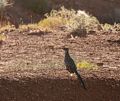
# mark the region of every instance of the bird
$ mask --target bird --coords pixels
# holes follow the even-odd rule
[[[78,72],[77,69],[76,65],[74,61],[71,57],[69,53],[69,48],[62,48],[65,52],[64,62],[66,67],[66,71],[67,69],[70,73],[71,74],[75,73],[77,77],[80,82],[80,83],[85,90],[86,88],[85,84],[82,78]]]

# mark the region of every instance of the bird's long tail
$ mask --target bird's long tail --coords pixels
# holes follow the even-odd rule
[[[80,75],[77,71],[76,69],[75,73],[77,76],[80,82],[84,89],[86,89],[85,83],[84,82]]]

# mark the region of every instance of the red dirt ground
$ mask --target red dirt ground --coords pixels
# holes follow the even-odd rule
[[[21,33],[17,30],[7,34],[7,40],[1,45],[0,52],[0,101],[119,101],[120,99],[120,42],[119,44],[120,37],[119,33],[115,34],[111,33],[106,33],[90,34],[85,37],[80,37],[71,39],[69,33],[64,32],[59,30],[52,32],[43,32],[31,34],[28,34],[28,32]],[[70,47],[70,53],[73,58],[78,62],[81,60],[86,60],[91,62],[95,64],[103,64],[96,70],[90,70],[80,69],[81,75],[85,81],[87,88],[87,90],[82,89],[76,77],[70,78],[69,73],[65,70],[63,62],[64,54],[63,50],[59,49],[63,46]]]
[[[109,70],[109,69],[93,71],[85,71],[81,70],[81,74],[84,79],[85,82],[87,87],[87,90],[84,90],[80,85],[75,76],[73,78],[69,78],[69,74],[63,69],[50,69],[52,70],[46,69],[41,69],[43,70],[35,71],[29,71],[13,72],[3,73],[1,74],[0,85],[0,100],[3,101],[119,101],[120,99],[120,94],[119,96],[120,88],[120,76],[118,72],[120,72],[120,70]]]

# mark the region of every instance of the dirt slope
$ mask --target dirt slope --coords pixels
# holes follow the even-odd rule
[[[59,30],[52,32],[44,32],[28,34],[28,32],[21,33],[17,30],[9,33],[8,32],[6,41],[1,44],[0,51],[0,101],[81,101],[79,100],[86,101],[120,101],[120,94],[119,96],[120,89],[120,49],[119,39],[120,37],[118,32],[117,34],[111,33],[100,33],[89,35],[85,37],[79,37],[71,40],[69,33],[64,32]],[[72,78],[69,77],[69,73],[64,69],[63,59],[64,55],[63,51],[59,48],[63,46],[70,47],[70,54],[77,62],[81,60],[85,60],[90,61],[95,64],[102,63],[98,70],[80,70],[81,74],[85,81],[88,89],[86,91],[82,88],[77,80],[76,75]]]
[[[120,37],[119,33],[113,34],[115,33],[104,33],[92,34],[88,35],[85,37],[80,37],[72,39],[70,36],[70,34],[62,31],[57,30],[57,31],[47,33],[42,31],[39,33],[28,34],[28,32],[20,33],[18,31],[10,32],[7,34],[7,38],[6,40],[1,47],[0,51],[1,59],[0,64],[5,71],[9,69],[10,70],[14,69],[18,70],[25,69],[41,68],[60,68],[64,66],[63,64],[64,52],[62,49],[58,49],[64,46],[70,48],[70,53],[72,57],[77,61],[75,62],[81,62],[79,61],[84,60],[89,61],[95,64],[100,63],[104,64],[101,66],[108,68],[119,68],[120,66],[120,42],[119,44]]]

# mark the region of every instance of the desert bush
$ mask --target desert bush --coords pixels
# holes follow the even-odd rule
[[[4,10],[8,7],[10,7],[14,4],[8,0],[0,0],[0,12],[6,11]]]
[[[106,23],[102,25],[103,30],[106,32],[107,32],[113,29],[113,26],[109,24]]]
[[[114,31],[120,32],[120,23],[116,23],[118,24],[114,23],[113,28],[114,29],[116,30]]]
[[[0,0],[0,27],[5,25],[9,23],[8,22],[5,18],[6,18],[6,10],[7,8],[12,6],[12,3],[7,0]]]
[[[70,16],[74,14],[70,14],[73,12],[70,10],[68,10],[63,7],[61,7],[61,9],[57,11],[58,10],[53,10],[48,14],[47,12],[45,15],[46,18],[45,18],[37,24],[41,25],[39,26],[53,28],[59,26],[59,27],[65,25],[66,25],[71,22],[73,22],[71,20],[72,16]]]
[[[73,34],[76,33],[79,35],[80,34],[86,34],[92,31],[94,31],[98,30],[98,27],[100,23],[99,22],[96,17],[94,17],[88,14],[84,11],[82,11],[78,10],[75,15],[72,19],[72,23],[69,23],[68,28],[69,26],[69,28]]]
[[[46,27],[52,27],[57,25],[58,27],[58,25],[61,26],[66,26],[67,30],[68,28],[70,32],[75,32],[77,31],[79,33],[83,32],[83,31],[87,33],[92,30],[98,29],[97,28],[97,27],[99,24],[99,22],[95,17],[91,16],[85,12],[83,11],[77,10],[79,11],[72,10],[74,9],[69,10],[63,7],[62,7],[57,11],[58,10],[53,10],[49,13],[51,14],[45,14],[45,16],[46,18],[39,22],[39,25],[44,27],[48,26]]]
[[[8,1],[6,0],[0,0],[0,11],[4,9],[8,4]]]
[[[118,23],[116,24],[115,22],[113,25],[106,23],[102,25],[101,23],[101,25],[104,32],[112,33],[116,33],[120,32],[120,24]]]
[[[58,26],[61,26],[63,23],[61,19],[61,17],[55,18],[57,17],[53,18],[55,17],[48,17],[48,18],[43,20],[38,23],[38,25],[46,28],[54,28]]]

